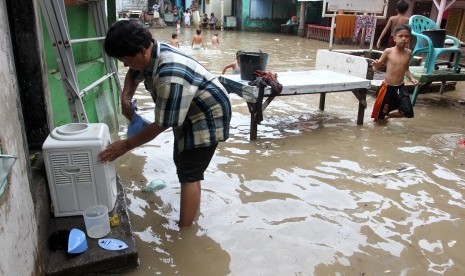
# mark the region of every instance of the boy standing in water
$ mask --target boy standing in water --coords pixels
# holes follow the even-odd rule
[[[220,44],[218,34],[215,33],[212,38],[212,46],[218,46]]]
[[[205,47],[203,43],[203,38],[201,34],[201,30],[199,29],[196,30],[196,35],[194,37],[192,41],[192,48],[195,50],[199,50],[203,47],[205,50]]]
[[[414,118],[413,109],[408,92],[404,84],[404,75],[416,86],[418,81],[414,79],[409,70],[411,50],[407,48],[409,44],[411,36],[411,30],[409,25],[405,24],[401,24],[394,30],[394,36],[395,46],[390,48],[385,49],[379,60],[373,61],[373,67],[377,70],[380,65],[386,63],[386,74],[382,85],[379,89],[377,98],[374,104],[373,111],[371,117],[377,122],[381,123],[386,122],[385,116],[397,118],[401,117]],[[398,111],[392,112],[390,112],[396,110]]]
[[[178,48],[179,48],[178,34],[177,33],[173,33],[172,36],[170,44],[175,47]]]
[[[394,45],[394,31],[399,25],[404,24],[408,24],[409,18],[404,15],[407,11],[409,7],[408,3],[403,0],[399,0],[401,1],[398,1],[396,7],[397,11],[397,15],[390,17],[377,42],[376,47],[380,48],[381,41],[388,31],[389,29],[390,31],[390,36],[388,42],[388,47],[393,47]]]
[[[240,74],[240,54],[244,51],[240,50],[236,52],[236,61],[225,66],[223,69],[221,74],[224,75],[226,71],[230,68],[232,69],[232,74]]]

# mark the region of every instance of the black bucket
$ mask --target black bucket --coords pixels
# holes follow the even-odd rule
[[[428,37],[432,40],[433,47],[436,48],[443,48],[444,46],[446,35],[446,30],[444,29],[439,29],[435,30],[426,30],[421,33],[425,35]]]
[[[241,78],[243,80],[253,80],[253,73],[257,70],[265,71],[267,63],[268,57],[268,53],[258,52],[241,52],[239,55]]]

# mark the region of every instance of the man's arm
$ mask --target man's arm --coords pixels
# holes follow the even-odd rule
[[[168,128],[158,126],[154,123],[153,123],[143,128],[139,133],[126,140],[120,140],[115,142],[111,144],[104,150],[99,153],[98,157],[101,162],[113,161],[122,155],[131,150],[135,148],[152,140],[165,130]]]
[[[133,113],[131,109],[131,101],[134,94],[136,90],[138,85],[131,75],[133,72],[132,70],[128,70],[125,77],[124,85],[122,93],[121,106],[122,110],[122,114],[129,120],[131,120],[133,116]]]

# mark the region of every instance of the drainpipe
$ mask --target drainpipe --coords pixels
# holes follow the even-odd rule
[[[306,2],[302,1],[301,0],[300,15],[300,19],[298,32],[298,36],[303,37],[305,36],[305,10]]]

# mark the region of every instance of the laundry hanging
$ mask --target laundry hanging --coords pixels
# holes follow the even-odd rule
[[[375,19],[373,15],[357,15],[355,19],[355,23],[354,32],[352,40],[354,42],[356,42],[359,35],[362,29],[365,29],[365,39],[366,43],[371,41],[371,36],[373,35],[375,27],[374,25],[375,23]]]
[[[355,16],[351,14],[338,14],[335,19],[335,23],[336,25],[334,33],[334,38],[339,39],[350,38],[353,34],[354,27],[355,23]]]

